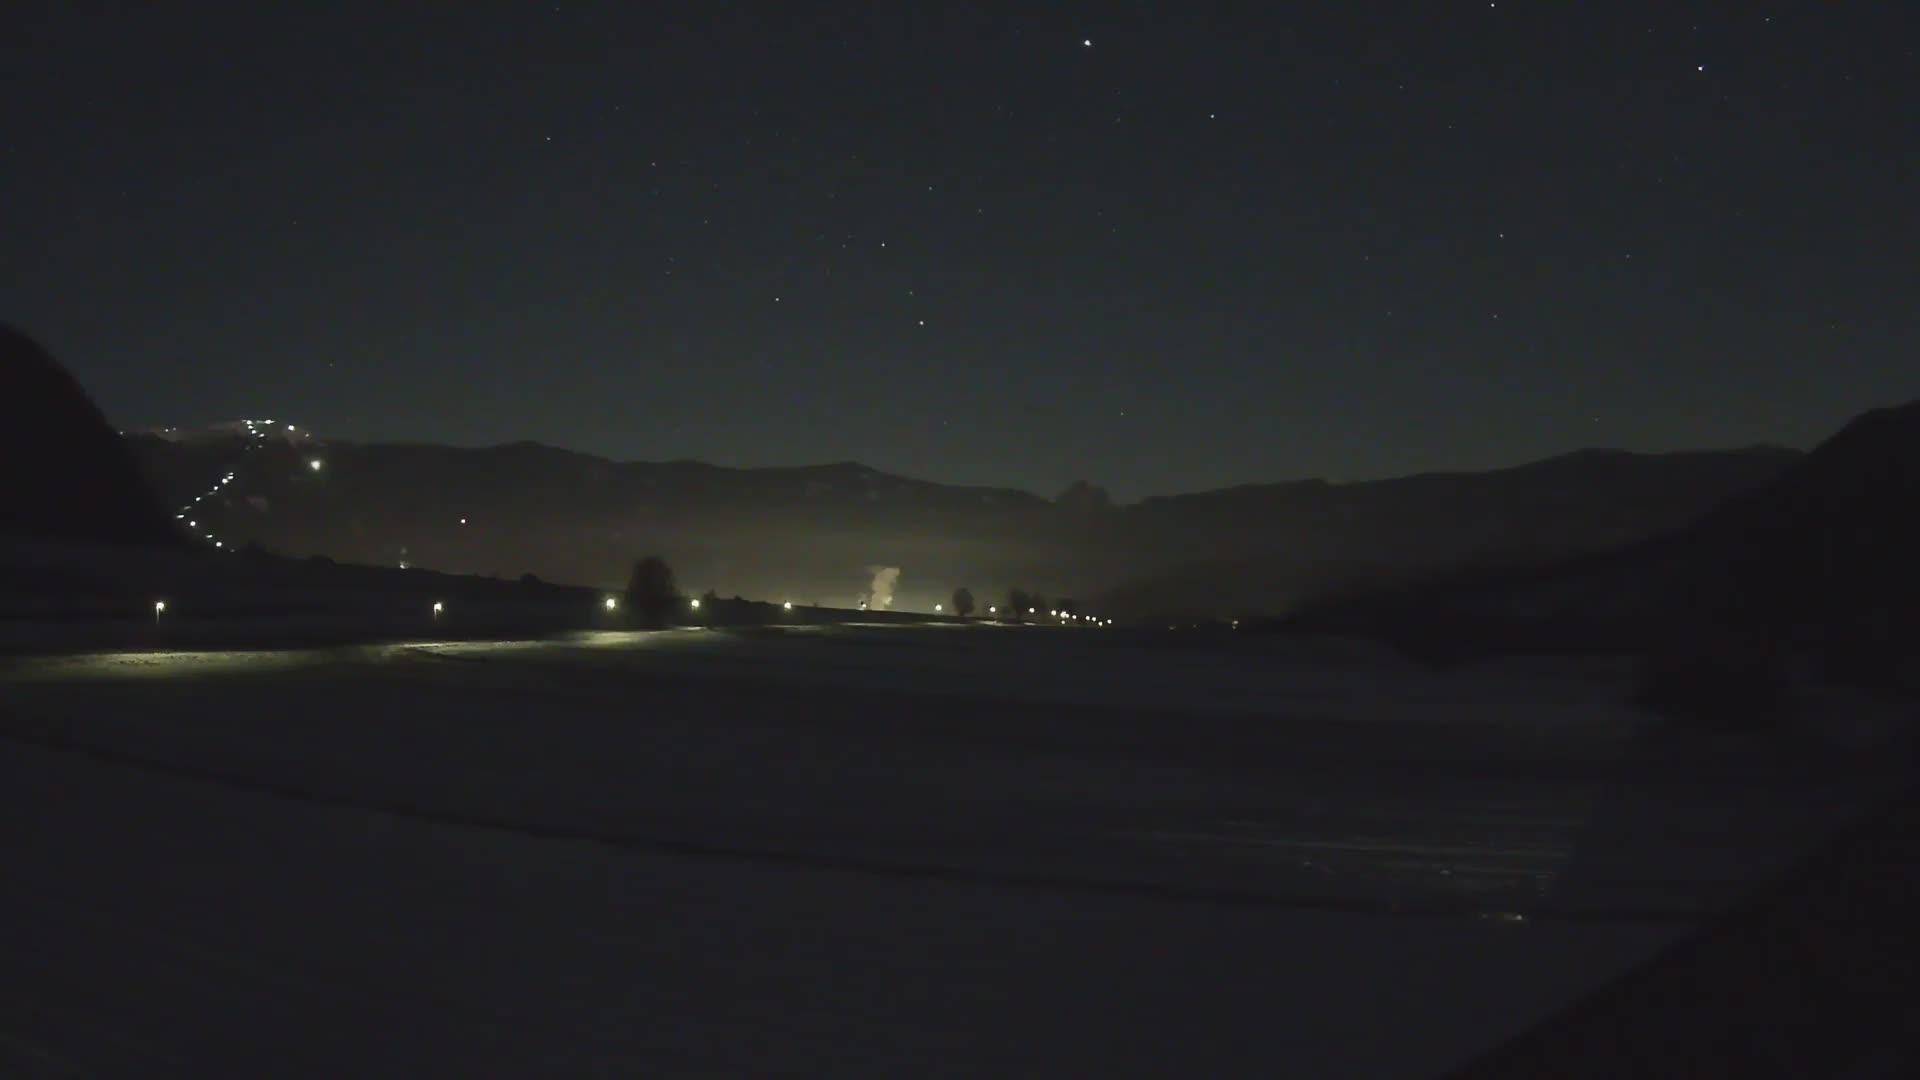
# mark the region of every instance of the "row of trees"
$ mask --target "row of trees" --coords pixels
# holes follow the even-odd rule
[[[1073,613],[1078,611],[1074,600],[1067,599],[1051,603],[1042,593],[1030,592],[1017,588],[1009,591],[1003,614],[1017,620],[1035,616],[1045,616],[1055,613]]]
[[[636,562],[629,579],[624,602],[630,614],[650,628],[670,625],[683,602],[672,571],[662,557],[650,555]],[[1050,604],[1043,595],[1019,589],[1009,591],[1005,607],[994,612],[1001,617],[1018,621],[1038,612],[1072,612],[1074,608],[1072,599]],[[962,617],[971,617],[977,610],[977,601],[969,588],[963,586],[954,591],[951,598],[952,611]],[[707,597],[709,605],[714,598],[710,592]]]
[[[1077,610],[1074,600],[1068,599],[1052,603],[1042,594],[1015,588],[1009,591],[1004,606],[996,606],[989,612],[1004,620],[1020,621],[1033,616],[1051,617],[1063,614],[1074,614]],[[976,610],[976,601],[970,589],[963,587],[954,592],[952,599],[953,611],[963,617],[970,617]]]

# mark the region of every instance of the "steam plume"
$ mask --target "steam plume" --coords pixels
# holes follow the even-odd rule
[[[870,608],[874,610],[887,610],[893,602],[896,584],[901,572],[898,567],[870,566],[869,571],[873,576],[870,586],[868,599]]]

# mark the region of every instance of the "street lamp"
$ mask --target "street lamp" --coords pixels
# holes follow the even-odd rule
[[[783,603],[783,610],[790,611],[793,609],[793,604],[790,600]]]
[[[989,614],[997,614],[997,606],[990,605],[989,610]]]
[[[437,600],[432,603],[431,612],[434,619],[437,620],[444,610],[444,605],[442,601]]]
[[[943,605],[937,602],[934,607],[935,613],[941,613],[943,610]]]
[[[156,625],[160,624],[161,618],[167,606],[165,600],[156,600],[153,605],[153,612]]]
[[[611,612],[616,610],[618,606],[618,601],[616,597],[612,596],[607,596],[603,602],[605,610]]]
[[[323,468],[323,461],[318,458],[310,459],[308,464],[311,471],[318,472]]]
[[[697,598],[692,598],[690,601],[690,608],[697,611],[701,606],[701,601]]]

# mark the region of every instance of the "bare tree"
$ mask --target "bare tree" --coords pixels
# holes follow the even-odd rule
[[[1019,589],[1011,589],[1006,602],[1006,617],[1013,621],[1023,620],[1034,605],[1033,599],[1026,591]]]
[[[665,561],[658,556],[650,555],[635,563],[626,592],[626,607],[647,626],[656,628],[668,625],[678,605],[679,596],[673,573]]]
[[[975,609],[975,599],[969,588],[963,586],[955,590],[952,596],[952,605],[955,612],[963,618],[971,616]]]

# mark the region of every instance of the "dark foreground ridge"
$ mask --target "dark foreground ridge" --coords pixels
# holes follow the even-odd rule
[[[182,542],[138,471],[128,447],[79,385],[35,340],[13,327],[0,322],[0,461],[4,461],[8,476],[4,500],[0,500],[0,533],[59,540],[80,540],[144,546],[175,546]]]
[[[1920,1005],[1920,937],[1912,927],[1920,897],[1920,791],[1859,826],[1711,927],[1454,1075],[1457,1080],[1499,1080],[1546,1077],[1579,1078],[1823,1077],[1857,1075],[1911,1075],[1920,1047],[1911,1024]]]

